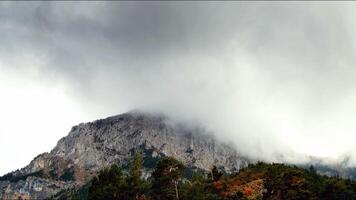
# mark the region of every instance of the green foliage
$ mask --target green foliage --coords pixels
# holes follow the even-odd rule
[[[127,186],[126,187],[127,184],[123,176],[122,170],[116,165],[112,165],[111,168],[107,168],[101,171],[98,176],[93,179],[91,187],[89,188],[89,192],[88,199],[91,200],[98,200],[125,199],[126,196],[125,193]]]
[[[178,185],[178,181],[182,178],[182,175],[184,170],[184,166],[182,163],[171,157],[166,157],[158,161],[158,162],[154,171],[152,174],[152,193],[154,194],[154,198],[157,199],[164,199],[168,200],[173,199],[179,199]]]
[[[310,184],[304,177],[304,171],[298,168],[288,167],[284,165],[278,164],[273,164],[273,167],[268,167],[266,172],[265,185],[267,191],[263,198],[267,199],[273,196],[277,196],[281,199],[293,199],[297,200],[310,199],[316,199],[316,194],[309,190],[312,188]]]
[[[49,200],[65,200],[69,199],[74,200],[87,200],[88,198],[89,187],[91,186],[91,182],[88,182],[88,183],[84,185],[78,189],[72,188],[65,190],[63,190],[50,197]]]
[[[181,199],[188,200],[217,200],[221,199],[218,195],[213,192],[212,191],[210,187],[211,181],[212,180],[203,173],[198,171],[194,171],[190,180],[186,180],[182,185],[180,188]]]
[[[279,197],[276,199],[301,199],[299,200],[307,199],[328,199],[339,200],[356,199],[356,187],[354,186],[354,182],[334,177],[319,176],[313,168],[314,167],[310,167],[309,171],[301,168],[296,167],[292,167],[281,164],[273,164],[271,165],[265,165],[266,172],[265,179],[265,186],[267,191],[264,195],[264,199],[275,199],[275,197]]]
[[[129,178],[130,182],[134,185],[136,185],[140,184],[141,180],[141,176],[142,172],[141,173],[143,162],[143,156],[141,151],[136,151],[134,155],[132,160],[130,164],[129,173]]]
[[[214,165],[212,168],[212,169],[208,176],[211,180],[216,181],[220,179],[223,175],[223,173],[219,171],[217,167]]]
[[[327,179],[323,184],[324,184],[324,188],[321,194],[320,195],[321,198],[326,200],[339,199],[347,200],[356,199],[355,187],[350,184],[348,184],[348,181],[346,181],[336,178],[329,178],[331,179]]]
[[[229,174],[224,174],[215,167],[209,172],[205,172],[191,169],[188,176],[184,176],[184,171],[185,167],[182,163],[171,157],[165,157],[158,161],[150,179],[146,180],[142,178],[143,157],[142,152],[137,151],[130,162],[128,172],[125,174],[118,166],[114,165],[101,171],[91,182],[69,196],[63,194],[60,199],[82,199],[97,200],[106,199],[135,200],[139,199],[164,200],[176,199],[183,200],[231,200],[254,199],[277,200],[302,200],[306,199],[317,200],[347,200],[356,199],[356,182],[335,177],[330,177],[318,175],[313,167],[305,169],[294,166],[289,166],[282,164],[268,164],[260,162],[255,164],[252,164],[236,172]]]
[[[79,190],[75,191],[75,193],[73,194],[71,199],[74,200],[84,200],[88,199],[89,188],[91,185],[91,181],[90,183],[83,186],[84,187],[79,188]],[[63,199],[67,199],[69,198],[65,198]]]
[[[130,163],[129,169],[129,173],[127,179],[128,187],[127,192],[129,196],[133,197],[133,199],[137,199],[143,195],[148,189],[150,187],[149,183],[141,178],[142,175],[143,159],[142,151],[138,150],[140,151],[136,151]]]
[[[71,167],[70,169],[65,170],[63,174],[59,177],[61,179],[59,180],[69,181],[73,181],[75,179],[74,175],[74,171]]]

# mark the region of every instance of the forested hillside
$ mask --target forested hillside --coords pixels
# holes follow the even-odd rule
[[[192,170],[184,166],[182,163],[171,157],[162,158],[157,164],[151,176],[147,179],[143,179],[141,172],[143,160],[140,151],[133,156],[128,170],[124,170],[116,165],[114,165],[101,171],[87,184],[81,188],[75,191],[64,191],[51,198],[56,199],[81,199],[96,200],[121,199],[125,200],[142,199],[162,200],[169,199],[193,200],[254,199],[269,199],[273,200],[284,199],[298,199],[303,200],[307,199],[340,200],[356,199],[356,182],[335,177],[319,176],[311,165],[310,169],[305,169],[294,166],[289,166],[282,164],[269,164],[263,163],[251,164],[237,172],[226,174],[214,167],[208,172],[196,170]]]

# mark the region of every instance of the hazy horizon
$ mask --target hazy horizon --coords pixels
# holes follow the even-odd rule
[[[134,2],[0,2],[0,119],[3,123],[0,127],[0,175],[25,166],[38,154],[51,150],[59,139],[67,135],[71,127],[77,124],[137,109],[163,113],[179,121],[188,121],[203,125],[220,139],[234,143],[242,153],[252,158],[273,161],[301,162],[311,156],[337,161],[347,157],[351,166],[356,166],[356,148],[354,144],[356,129],[356,58],[355,54],[356,40],[356,3],[351,2]]]

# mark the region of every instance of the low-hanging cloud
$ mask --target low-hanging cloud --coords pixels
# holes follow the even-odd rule
[[[353,164],[356,150],[354,143],[356,127],[356,89],[355,24],[354,3],[257,2],[159,2],[17,2],[0,4],[0,49],[1,67],[10,68],[20,74],[35,70],[38,84],[61,85],[84,108],[100,117],[137,108],[161,112],[178,119],[198,121],[223,140],[233,142],[242,153],[257,159],[298,161],[301,155],[311,155],[337,158],[344,155],[351,155]]]

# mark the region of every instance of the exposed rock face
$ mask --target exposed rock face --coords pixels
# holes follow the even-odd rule
[[[75,184],[69,182],[49,180],[47,179],[30,176],[24,180],[20,180],[16,182],[4,181],[0,181],[0,194],[2,199],[43,199],[48,198],[52,194],[54,194],[64,189],[72,188]]]
[[[141,149],[144,153],[145,164],[146,168],[153,167],[156,160],[163,156],[172,156],[180,160],[190,167],[195,167],[205,170],[209,170],[213,164],[223,168],[228,171],[238,169],[247,164],[247,159],[239,156],[235,149],[228,145],[220,143],[200,129],[196,128],[189,128],[182,125],[174,125],[168,122],[166,118],[158,115],[146,114],[139,112],[132,112],[88,123],[83,123],[73,127],[68,136],[62,138],[51,152],[42,154],[36,157],[29,165],[22,169],[11,173],[0,178],[0,198],[5,199],[12,197],[16,197],[42,199],[51,196],[60,190],[82,184],[89,180],[96,172],[106,166],[116,163],[123,166],[127,165],[128,160],[136,149]]]

